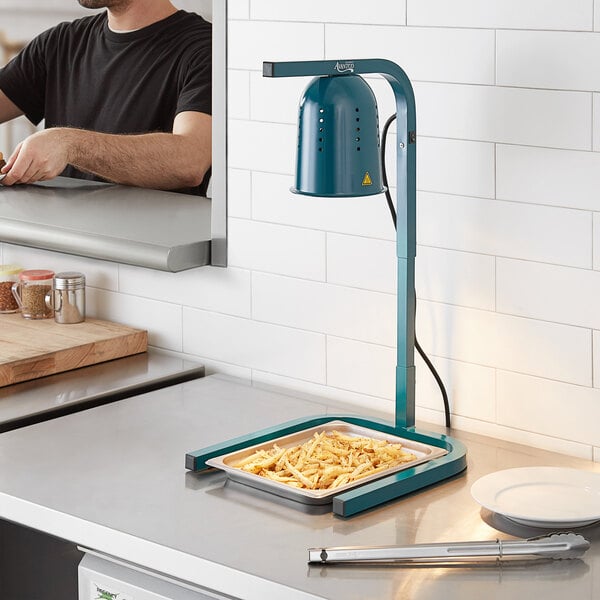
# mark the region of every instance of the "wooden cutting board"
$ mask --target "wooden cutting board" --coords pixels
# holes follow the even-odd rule
[[[52,319],[32,320],[24,319],[19,313],[13,314],[0,314],[0,387],[66,371],[147,351],[147,332],[111,322],[91,318],[80,324],[58,324]]]

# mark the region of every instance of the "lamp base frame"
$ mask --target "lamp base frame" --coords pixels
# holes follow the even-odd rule
[[[335,420],[342,420],[349,423],[442,448],[448,451],[445,455],[381,478],[348,491],[333,497],[332,512],[342,517],[349,517],[458,474],[466,468],[466,448],[461,442],[444,434],[421,431],[414,427],[395,427],[382,420],[375,420],[353,415],[333,415],[329,414],[303,418],[290,421],[186,454],[186,469],[197,472],[208,470],[207,460],[272,440]]]

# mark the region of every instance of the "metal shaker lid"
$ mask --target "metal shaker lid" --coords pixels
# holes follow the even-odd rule
[[[77,289],[81,288],[85,286],[85,275],[78,272],[62,272],[56,274],[54,278],[54,289],[62,290]]]

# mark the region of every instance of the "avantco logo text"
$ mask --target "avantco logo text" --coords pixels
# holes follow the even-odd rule
[[[355,66],[353,62],[341,62],[337,61],[335,65],[335,70],[340,73],[354,72],[354,70]]]

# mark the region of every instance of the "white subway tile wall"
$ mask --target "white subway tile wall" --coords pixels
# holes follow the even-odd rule
[[[592,148],[595,152],[600,150],[600,94],[594,92],[593,97],[593,113]],[[600,5],[599,10],[600,12]]]
[[[600,420],[600,390],[558,382],[551,382],[544,379],[503,371],[497,371],[497,412],[498,424],[517,429],[523,428],[522,422],[536,421],[536,432],[552,437],[571,439],[576,439],[580,442],[594,446],[600,445],[600,429],[597,424]],[[569,411],[563,410],[566,403]],[[556,418],[558,414],[562,415],[560,419]]]
[[[463,27],[507,29],[592,30],[593,6],[592,0],[525,0],[487,0],[483,3],[479,0],[454,0],[450,3],[446,0],[407,0],[408,25],[426,25],[446,27]]]
[[[205,356],[224,362],[277,373],[297,379],[317,383],[326,383],[326,340],[324,334],[305,331],[296,328],[283,326],[206,311],[183,307],[183,351],[192,355]]]
[[[572,32],[524,31],[502,30],[497,32],[497,84],[511,86],[587,91],[600,89],[600,38],[594,33]]]
[[[592,339],[591,330],[537,319],[527,318],[427,301],[420,299],[417,315],[417,332],[423,348],[437,356],[493,367],[586,386],[592,386]]]
[[[485,198],[494,198],[495,192],[495,145],[491,143],[429,137],[420,137],[417,149],[417,186],[419,190]],[[388,168],[395,168],[391,161]]]
[[[277,276],[255,272],[253,276],[253,289],[252,306],[254,319],[263,322],[271,322],[298,329],[329,334],[391,347],[395,346],[396,312],[395,295],[361,289]]]
[[[572,208],[590,211],[598,210],[598,191],[600,187],[600,154],[595,152],[551,149],[537,147],[497,144],[496,149],[497,198],[519,202]]]
[[[583,268],[592,268],[592,213],[585,211],[487,199],[426,192],[419,192],[417,203],[417,230],[419,243],[430,246],[551,263]]]
[[[370,238],[332,233],[327,234],[327,281],[338,285],[395,294],[397,286],[397,267],[395,242]]]
[[[252,215],[252,208],[250,195],[247,193],[251,186],[252,176],[248,170],[231,168],[228,172],[228,194],[229,198],[228,207],[228,216],[233,217],[251,219]]]
[[[494,85],[494,32],[490,30],[477,29],[375,26],[365,22],[360,25],[325,25],[325,59],[347,58],[384,57],[401,65],[411,79],[418,81],[432,81]]]
[[[228,16],[230,20],[239,19],[248,19],[250,15],[250,0],[237,0],[233,1],[229,0],[228,3]]]
[[[395,379],[387,375],[395,370],[395,349],[338,337],[329,336],[327,342],[327,384],[333,387],[352,391],[371,396],[388,399],[391,403],[394,397],[394,389]]]
[[[367,23],[405,25],[406,19],[406,7],[404,2],[397,2],[391,3],[387,0],[376,0],[366,3],[362,0],[331,0],[325,3],[320,0],[304,0],[300,3],[284,3],[279,0],[251,0],[251,18],[258,20],[322,22],[333,23]]]
[[[231,219],[229,221],[228,236],[229,262],[230,266],[285,275],[293,277],[323,281],[325,277],[325,233],[318,231],[243,219]]]
[[[439,83],[421,83],[416,86],[419,119],[418,124],[420,134],[439,137],[585,150],[591,150],[592,98],[590,93],[494,86],[445,84]]]
[[[383,196],[341,200],[304,198],[292,195],[298,99],[308,79],[264,79],[261,74],[263,60],[351,59],[381,57],[398,62],[413,80],[417,100],[418,178],[417,335],[447,384],[455,427],[600,461],[600,203],[600,38],[600,0],[408,0],[342,1],[289,3],[273,0],[229,0],[229,269],[203,268],[174,275],[1,244],[2,261],[85,271],[90,285],[89,314],[149,328],[151,344],[205,362],[210,372],[223,372],[359,405],[391,411],[394,396],[396,296],[395,234]],[[442,398],[424,363],[417,357],[417,417],[442,423]],[[369,78],[378,97],[382,121],[395,109],[388,84],[378,78]],[[387,160],[392,186],[396,186],[392,126]],[[15,18],[14,35],[26,34],[39,24]],[[0,9],[23,16],[15,1],[0,0]]]

